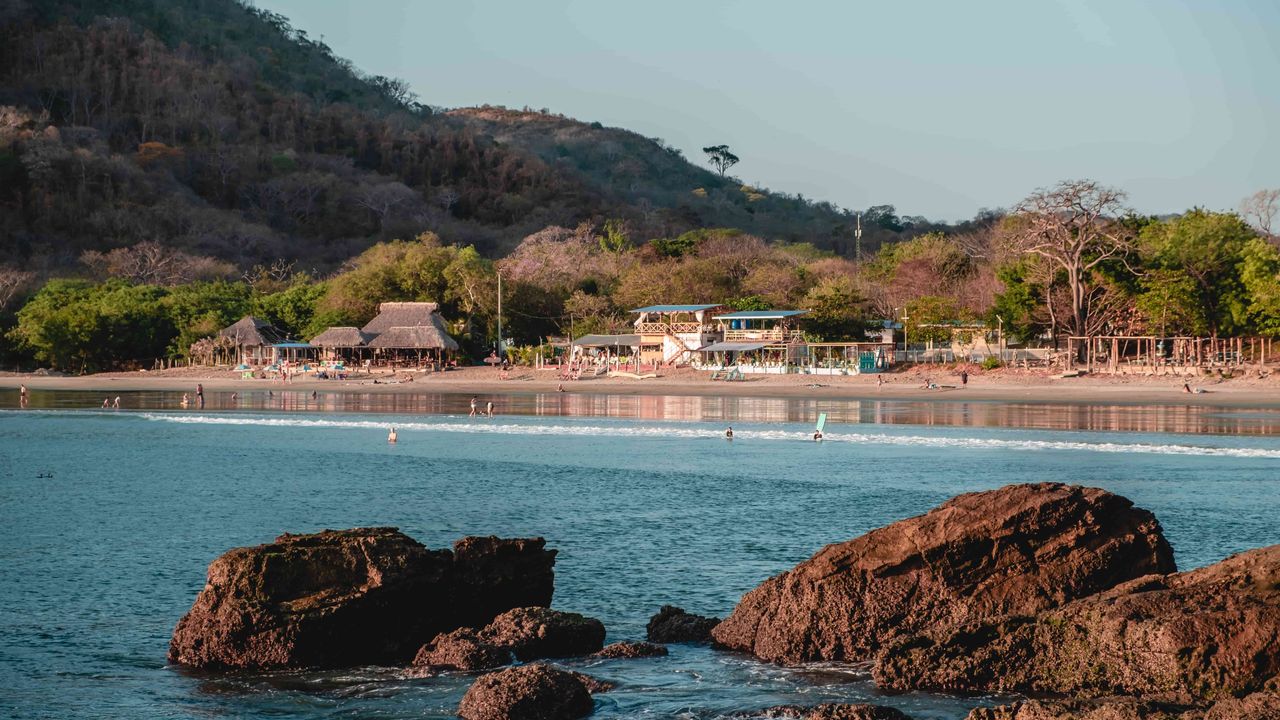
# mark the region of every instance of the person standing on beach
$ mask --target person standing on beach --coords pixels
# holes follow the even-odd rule
[[[202,383],[198,383],[196,389],[196,398],[198,407],[202,409],[205,403]]]
[[[469,417],[474,417],[477,413],[477,397],[473,396],[470,401],[470,412]]]
[[[960,374],[960,378],[962,387],[967,387],[967,384],[969,377],[967,370],[962,370]]]
[[[883,377],[879,374],[877,374],[877,388],[878,390],[883,386],[884,382]]]

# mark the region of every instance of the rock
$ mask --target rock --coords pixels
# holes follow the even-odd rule
[[[1164,694],[1199,702],[1269,690],[1265,685],[1280,669],[1280,544],[1236,555],[1219,563],[1190,572],[1140,579],[1042,613],[982,621],[947,631],[908,638],[886,649],[877,659],[873,671],[877,683],[888,689],[996,690],[1066,694],[1080,696]]]
[[[458,714],[465,720],[569,720],[588,716],[593,710],[592,698],[583,682],[570,673],[540,664],[533,664],[509,668],[484,675],[477,679],[467,691],[458,708]]]
[[[594,657],[613,659],[629,659],[668,656],[668,649],[663,645],[646,642],[635,642],[623,641],[610,644],[594,654]]]
[[[529,607],[510,610],[498,616],[478,634],[480,639],[492,645],[509,650],[522,661],[544,658],[555,658],[588,655],[601,650],[606,632],[603,624],[598,620],[580,615],[541,607]]]
[[[423,644],[443,631],[490,622],[493,610],[551,603],[555,551],[544,549],[543,539],[468,538],[458,542],[456,552],[429,549],[393,528],[360,528],[307,535],[282,535],[271,544],[230,550],[210,564],[206,585],[175,629],[168,655],[170,662],[203,669],[254,669],[406,664]]]
[[[1204,720],[1240,720],[1244,718],[1251,720],[1280,720],[1280,693],[1274,692],[1256,692],[1241,698],[1226,698],[1215,703],[1205,712]]]
[[[1138,576],[1174,571],[1173,553],[1153,515],[1121,497],[1098,489],[1043,482],[959,496],[921,516],[895,523],[847,542],[830,545],[790,571],[771,578],[744,596],[732,614],[711,632],[715,642],[777,663],[865,660],[892,637],[1013,613],[1034,613],[1101,591]]]
[[[471,672],[491,669],[510,664],[512,655],[509,650],[488,643],[480,639],[476,631],[470,628],[461,628],[451,632],[441,634],[418,650],[412,666],[432,670],[457,670]]]
[[[991,708],[976,708],[967,715],[966,720],[1202,720],[1203,710],[1183,704],[1139,699],[1131,697],[1109,697],[1089,700],[1028,700]]]
[[[706,617],[688,613],[679,607],[664,605],[648,622],[646,629],[646,637],[648,641],[658,643],[703,643],[711,641],[711,631],[721,621],[717,618]]]
[[[608,692],[616,688],[616,684],[610,681],[599,679],[579,672],[571,671],[565,671],[582,682],[587,689],[589,693],[593,695]]]
[[[804,720],[910,720],[909,716],[894,708],[867,704],[846,704],[826,703],[814,707],[788,706],[779,706],[768,709],[759,714],[768,718],[800,718]]]

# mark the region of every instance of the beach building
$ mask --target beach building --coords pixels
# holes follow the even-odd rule
[[[705,357],[704,364],[726,368],[732,367],[742,373],[767,373],[786,374],[803,361],[805,344],[802,334],[795,324],[808,310],[765,310],[761,311],[741,311],[717,315],[713,318],[722,328],[722,339],[699,348],[698,352]]]
[[[649,306],[632,310],[637,316],[635,323],[636,335],[640,337],[639,354],[641,362],[654,365],[686,364],[696,360],[698,351],[703,347],[723,340],[722,326],[714,320],[713,316],[725,308],[720,304],[670,304]]]
[[[367,344],[377,357],[393,364],[413,358],[420,365],[425,356],[443,365],[447,354],[458,350],[458,343],[449,335],[437,303],[427,302],[386,302],[379,305],[379,313],[361,329],[362,333],[371,337]]]
[[[275,364],[277,354],[275,346],[288,340],[285,333],[267,322],[251,315],[246,315],[235,323],[219,331],[218,336],[231,341],[235,346],[235,350],[239,363],[249,366]]]
[[[376,336],[369,334],[358,328],[349,326],[337,326],[329,328],[312,338],[311,345],[320,349],[323,360],[357,361],[369,357],[371,353],[369,344]]]

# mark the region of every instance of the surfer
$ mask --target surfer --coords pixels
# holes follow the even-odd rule
[[[821,430],[815,430],[815,433],[813,435],[813,440],[816,442],[821,442],[823,439],[823,434]]]
[[[725,435],[726,439],[731,440],[734,438],[734,432],[731,426],[726,430]]]
[[[393,426],[390,430],[388,437],[388,444],[396,444],[398,439],[396,431]]]

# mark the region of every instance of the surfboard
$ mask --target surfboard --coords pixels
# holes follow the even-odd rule
[[[816,429],[817,432],[823,432],[825,425],[827,417],[827,413],[820,413],[817,420]]]

